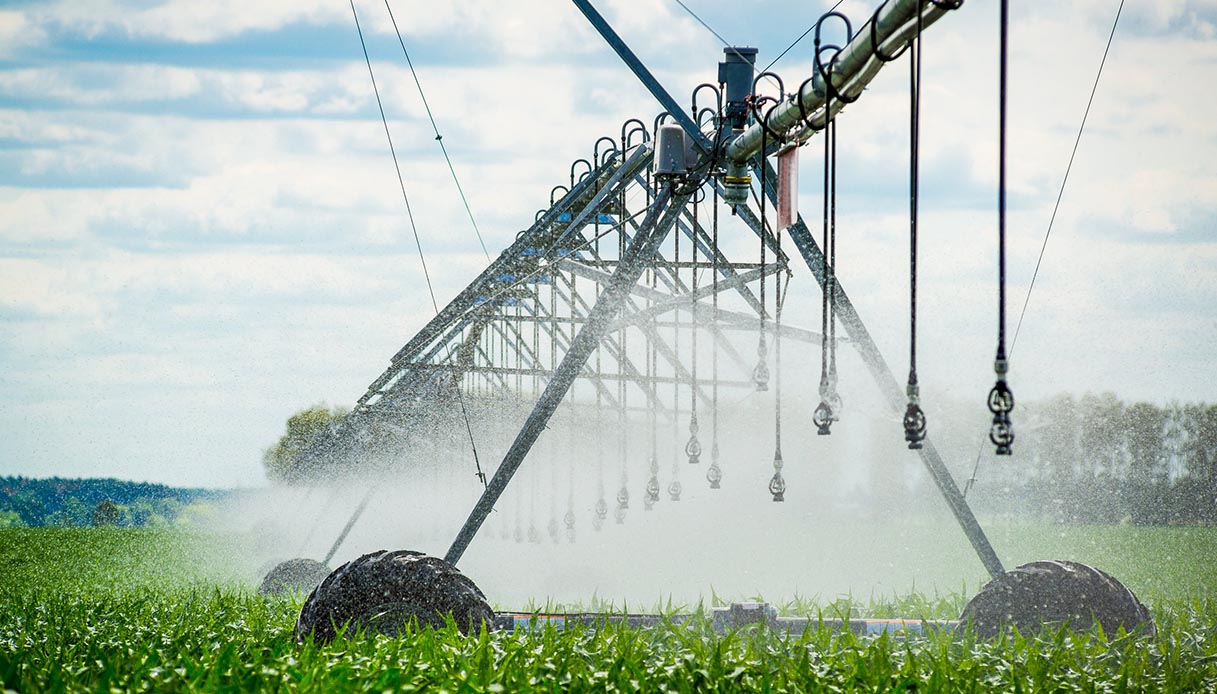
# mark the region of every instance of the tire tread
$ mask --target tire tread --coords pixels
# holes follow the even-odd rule
[[[416,618],[420,626],[442,627],[449,614],[464,635],[476,630],[483,622],[493,624],[493,613],[480,589],[456,568],[441,559],[411,550],[378,550],[349,561],[331,573],[310,594],[303,605],[296,629],[296,639],[303,639],[310,633],[318,643],[332,641],[344,625],[362,626],[383,631],[388,627],[377,619],[388,613]]]

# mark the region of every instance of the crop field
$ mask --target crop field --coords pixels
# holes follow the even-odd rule
[[[466,638],[455,629],[410,631],[395,637],[357,635],[327,646],[295,642],[292,631],[304,595],[267,599],[256,594],[252,578],[258,570],[243,539],[160,529],[0,529],[0,689],[24,692],[93,691],[563,691],[1056,692],[1217,692],[1217,560],[1217,530],[1190,531],[1179,560],[1168,566],[1141,566],[1141,575],[1156,581],[1146,598],[1158,623],[1158,638],[1057,630],[981,643],[966,633],[945,632],[904,640],[887,636],[863,637],[816,627],[795,635],[748,628],[726,635],[714,634],[706,620],[642,630],[617,626],[482,633]],[[911,596],[861,603],[843,599],[819,605],[783,602],[780,596],[766,596],[785,610],[829,617],[852,615],[954,618],[968,596]],[[1138,567],[1138,550],[1173,542],[1173,529],[1111,528],[1123,537],[1120,564]]]

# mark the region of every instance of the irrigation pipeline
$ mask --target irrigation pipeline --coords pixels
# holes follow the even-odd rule
[[[848,630],[859,636],[873,636],[886,635],[890,638],[904,639],[927,636],[934,633],[955,630],[961,626],[960,620],[930,620],[914,618],[835,618],[779,617],[775,608],[766,603],[736,603],[728,606],[713,608],[709,613],[662,615],[633,613],[615,614],[596,612],[567,613],[499,612],[495,614],[494,627],[500,630],[534,631],[545,628],[564,629],[568,627],[595,628],[607,625],[624,625],[633,629],[672,625],[694,625],[705,619],[717,634],[729,634],[744,628],[762,626],[776,632],[797,635],[809,628],[824,628],[839,632]]]

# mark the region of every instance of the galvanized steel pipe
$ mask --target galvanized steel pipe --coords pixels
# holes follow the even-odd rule
[[[872,40],[872,23],[878,19],[874,32],[880,48],[887,55],[897,53],[912,40],[916,32],[916,14],[921,4],[923,31],[950,10],[926,0],[890,0],[881,6],[877,14],[865,23],[825,70],[838,92],[850,101],[858,96],[885,64],[875,54],[875,44]],[[822,75],[817,73],[799,92],[790,95],[770,112],[766,121],[770,131],[803,140],[811,134],[802,122],[802,113],[806,113],[813,130],[820,130],[847,103],[834,98],[826,111],[828,90]],[[746,164],[760,150],[763,132],[762,124],[754,123],[727,145],[725,153],[728,160],[738,165]],[[802,100],[802,112],[796,100]]]

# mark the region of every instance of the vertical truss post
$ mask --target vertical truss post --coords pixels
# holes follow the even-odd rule
[[[611,279],[589,314],[588,319],[542,393],[529,417],[482,495],[472,510],[445,556],[446,561],[455,565],[460,559],[558,406],[592,353],[596,349],[615,315],[621,310],[632,288],[654,256],[689,196],[672,194],[671,189],[665,189],[657,195],[640,230],[633,238]]]

